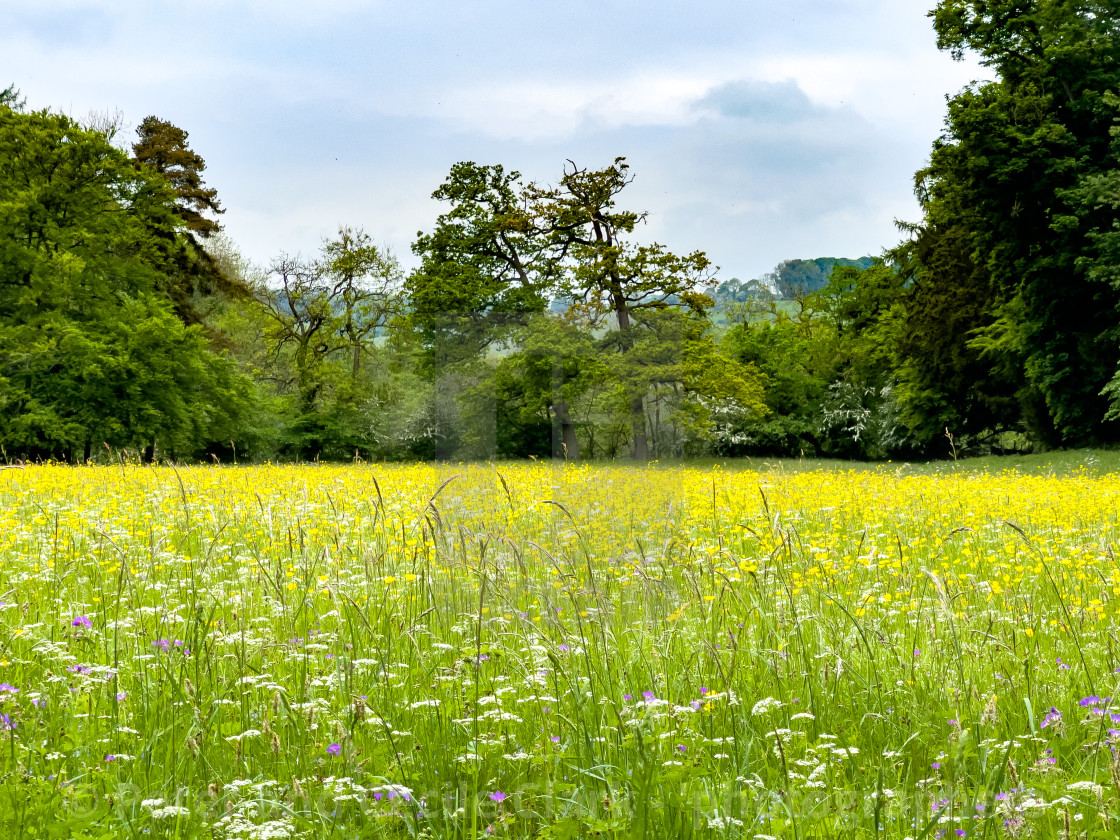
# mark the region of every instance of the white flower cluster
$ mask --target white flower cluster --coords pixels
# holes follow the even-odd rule
[[[175,805],[167,805],[162,798],[155,798],[141,801],[141,807],[149,810],[152,820],[158,820],[185,817],[190,815],[190,809],[183,806]]]
[[[772,697],[767,697],[755,703],[751,712],[751,716],[759,716],[767,714],[772,711],[779,708],[783,705],[782,702]]]

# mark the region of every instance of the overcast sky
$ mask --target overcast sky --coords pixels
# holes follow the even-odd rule
[[[34,109],[49,107],[81,118],[92,112],[121,112],[130,131],[151,113],[188,130],[192,147],[207,160],[206,182],[220,191],[225,229],[248,257],[263,264],[282,251],[311,253],[342,223],[361,225],[411,266],[410,243],[441,211],[430,195],[457,160],[502,164],[532,180],[555,183],[567,158],[595,169],[624,154],[636,176],[620,205],[651,212],[642,235],[680,252],[702,249],[721,267],[721,279],[758,277],[786,258],[876,254],[899,239],[892,220],[917,218],[911,182],[942,126],[946,96],[986,73],[973,62],[955,62],[937,51],[927,11],[935,0],[720,0],[712,2],[476,0],[455,3],[424,0],[16,0],[5,4],[0,40],[0,88],[13,81]]]

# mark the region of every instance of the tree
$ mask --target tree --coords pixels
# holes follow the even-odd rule
[[[186,131],[154,116],[147,116],[136,130],[138,138],[132,148],[135,164],[158,173],[175,193],[173,225],[157,228],[153,230],[164,244],[165,268],[171,281],[168,291],[174,301],[178,313],[186,323],[201,323],[202,317],[194,300],[195,295],[221,293],[237,296],[247,296],[250,290],[236,278],[225,273],[203,245],[205,241],[221,230],[220,224],[210,216],[225,213],[217,197],[217,190],[204,185],[202,174],[206,167],[204,159],[190,148]]]
[[[798,295],[792,302],[774,302],[734,311],[735,324],[724,336],[725,353],[744,364],[755,364],[765,377],[765,403],[769,411],[731,421],[722,435],[727,453],[788,455],[811,454],[850,458],[873,459],[913,453],[913,443],[899,417],[896,359],[906,282],[894,267],[879,261],[862,270],[856,265],[835,265],[824,287],[814,293]]]
[[[779,297],[789,300],[808,294],[820,291],[826,286],[831,275],[837,267],[855,267],[861,269],[869,267],[875,261],[870,257],[862,257],[857,260],[825,257],[810,260],[798,259],[786,260],[780,263],[766,278]]]
[[[294,371],[294,386],[298,404],[297,448],[304,454],[317,454],[332,435],[322,422],[331,408],[324,400],[329,390],[333,408],[342,405],[354,406],[358,400],[362,359],[372,353],[375,335],[400,311],[401,274],[398,263],[389,252],[376,246],[363,230],[340,225],[337,239],[324,241],[321,258],[311,259],[281,255],[256,293],[270,320],[266,337],[275,354],[290,352]]]
[[[409,277],[406,286],[409,298],[411,323],[420,330],[430,351],[439,353],[444,363],[473,359],[525,319],[544,310],[555,283],[558,265],[547,233],[527,207],[527,199],[518,171],[508,172],[500,165],[484,166],[471,162],[455,163],[444,183],[431,196],[450,207],[438,217],[432,234],[418,233],[412,250],[423,259],[420,268]]]
[[[583,453],[572,406],[581,401],[591,387],[610,378],[611,372],[598,353],[594,336],[571,317],[542,314],[532,319],[516,333],[517,351],[500,360],[496,372],[496,387],[499,454],[547,456],[577,461]]]
[[[643,360],[637,350],[653,351],[651,319],[643,316],[673,307],[704,312],[713,302],[697,290],[709,284],[715,268],[701,251],[679,257],[658,244],[638,245],[630,239],[645,214],[615,208],[616,198],[630,181],[625,158],[617,158],[612,165],[600,171],[566,167],[556,187],[525,185],[501,167],[458,163],[434,197],[451,205],[430,235],[420,234],[413,249],[424,259],[421,268],[409,280],[413,323],[424,331],[433,353],[440,346],[445,363],[478,359],[481,352],[542,311],[551,296],[570,302],[572,316],[592,326],[612,324],[599,349],[614,354],[626,393],[634,456],[643,460],[649,455],[645,395],[659,374],[653,357]],[[561,428],[571,428],[568,403],[557,391],[549,409]]]
[[[403,278],[397,259],[386,249],[378,248],[362,229],[344,225],[339,227],[338,238],[324,242],[323,255],[327,275],[334,284],[330,292],[330,298],[338,319],[338,333],[348,347],[351,361],[351,391],[357,390],[362,358],[368,354],[378,330],[387,326],[391,319],[402,312],[401,287]]]
[[[679,257],[658,244],[636,245],[628,239],[647,214],[616,209],[616,198],[632,180],[625,158],[619,157],[609,166],[596,172],[574,166],[565,170],[557,187],[531,190],[534,213],[542,219],[555,251],[571,265],[563,280],[562,291],[596,322],[610,314],[616,329],[606,344],[622,355],[630,354],[639,345],[640,313],[682,306],[701,312],[712,304],[711,300],[696,290],[709,284],[716,270],[702,251]],[[634,458],[645,461],[649,455],[646,427],[645,402],[646,382],[639,376],[630,376],[628,392]]]
[[[1120,426],[1104,422],[1110,404],[1101,391],[1117,371],[1120,322],[1118,290],[1093,268],[1101,257],[1099,233],[1111,227],[1115,212],[1105,203],[1088,200],[1086,190],[1117,167],[1109,131],[1116,113],[1106,91],[1120,87],[1120,45],[1116,23],[1120,6],[1113,0],[944,0],[931,12],[939,46],[958,58],[971,51],[998,75],[997,81],[969,86],[950,101],[944,134],[935,144],[930,164],[916,179],[924,217],[895,255],[910,285],[900,376],[906,422],[928,442],[942,435],[945,424],[983,434],[1012,426],[1025,430],[1041,445],[1062,445],[1115,439]]]
[[[250,384],[223,359],[211,351],[198,328],[186,328],[172,317],[162,266],[164,250],[151,231],[162,228],[174,230],[174,193],[157,173],[137,168],[101,134],[48,111],[25,114],[0,106],[0,440],[8,450],[30,456],[81,457],[102,441],[118,446],[160,447],[185,454],[208,445],[216,435],[226,439],[237,434],[237,419],[252,397]]]
[[[20,96],[20,92],[13,84],[0,91],[0,108],[5,107],[17,112],[22,111],[27,101]]]
[[[217,190],[203,186],[202,173],[206,167],[205,160],[188,146],[188,132],[154,116],[147,116],[137,129],[138,140],[132,147],[133,157],[139,164],[150,167],[161,174],[176,194],[175,213],[190,234],[205,238],[220,231],[220,224],[205,214],[224,214],[217,197]]]

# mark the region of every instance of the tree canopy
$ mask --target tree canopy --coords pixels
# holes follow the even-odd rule
[[[646,213],[627,204],[634,175],[623,156],[595,169],[567,161],[549,183],[530,181],[499,163],[456,162],[432,194],[440,214],[412,243],[419,265],[409,273],[360,226],[342,224],[315,256],[282,253],[263,268],[244,258],[218,225],[223,208],[185,129],[151,115],[142,121],[130,156],[110,142],[120,120],[93,119],[86,125],[50,111],[29,112],[14,84],[0,92],[0,455],[86,459],[102,445],[176,457],[437,458],[808,455],[866,458],[919,457],[1117,442],[1120,422],[1120,0],[940,0],[929,14],[938,46],[956,58],[975,54],[996,78],[970,84],[948,100],[944,128],[913,183],[922,216],[901,226],[905,240],[879,257],[790,259],[756,280],[719,282],[706,252],[681,253],[643,236]]]
[[[929,166],[916,175],[917,191],[924,217],[894,254],[911,286],[900,348],[900,388],[906,421],[928,442],[946,427],[976,435],[1017,428],[1044,445],[1067,445],[1114,440],[1120,429],[1109,420],[1110,390],[1120,356],[1118,296],[1110,234],[1115,230],[1115,206],[1108,197],[1116,176],[1118,145],[1112,129],[1119,113],[1112,91],[1120,88],[1120,48],[1116,2],[942,0],[931,13],[939,46],[959,58],[973,52],[998,75],[995,81],[972,85],[950,100],[944,133],[935,144]]]
[[[185,454],[232,433],[232,420],[250,389],[248,381],[210,349],[199,327],[188,327],[173,315],[165,270],[167,250],[156,231],[176,232],[175,192],[162,178],[136,166],[102,134],[61,115],[46,112],[22,113],[0,105],[0,444],[16,451],[66,457],[88,455],[94,445],[162,447]]]

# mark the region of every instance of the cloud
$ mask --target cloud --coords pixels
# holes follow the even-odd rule
[[[435,117],[457,130],[483,133],[501,139],[535,140],[630,125],[649,126],[684,123],[691,120],[690,106],[708,87],[707,79],[662,71],[642,71],[607,81],[592,79],[546,79],[476,84],[444,90],[436,109],[421,107],[398,109],[402,113]]]
[[[312,252],[339,222],[362,224],[410,265],[409,246],[417,230],[428,229],[441,208],[428,197],[458,159],[500,164],[521,171],[526,179],[555,184],[567,158],[594,169],[605,166],[618,155],[626,155],[636,179],[622,196],[622,206],[651,212],[638,237],[658,240],[676,252],[703,250],[723,269],[721,276],[754,277],[788,257],[851,256],[877,252],[897,240],[893,217],[914,215],[908,177],[918,164],[903,143],[884,135],[852,107],[816,103],[795,81],[742,78],[714,85],[682,84],[677,101],[656,115],[636,103],[613,115],[586,105],[597,101],[591,95],[554,118],[569,129],[522,136],[513,131],[496,132],[490,115],[474,124],[449,117],[349,112],[340,119],[327,101],[303,106],[300,120],[291,124],[270,113],[268,104],[246,104],[241,132],[225,137],[240,148],[236,158],[212,159],[208,180],[223,189],[229,232],[259,261],[282,250]],[[229,104],[219,99],[213,106],[224,112]]]
[[[895,0],[787,0],[764,3],[718,0],[698,6],[661,0],[576,0],[560,6],[492,0],[453,5],[433,0],[275,0],[151,2],[147,0],[59,0],[11,9],[0,37],[0,86],[14,81],[35,108],[51,106],[76,115],[121,109],[128,124],[154,113],[187,129],[228,212],[221,219],[251,257],[264,262],[282,250],[312,252],[340,221],[362,225],[405,257],[417,229],[429,229],[440,209],[428,196],[458,159],[503,164],[539,181],[556,181],[566,158],[595,168],[626,154],[637,178],[625,195],[628,205],[651,211],[646,233],[676,250],[704,249],[733,276],[750,277],[791,256],[856,255],[894,242],[893,216],[915,217],[909,183],[940,127],[945,95],[980,74],[973,63],[954,64],[936,50],[923,9]]]
[[[713,113],[722,117],[785,126],[801,121],[825,109],[814,104],[794,80],[788,79],[782,82],[767,82],[756,80],[741,80],[721,85],[694,103],[693,109],[702,113]]]
[[[895,241],[892,216],[909,207],[905,188],[899,189],[895,179],[910,166],[900,145],[880,135],[868,120],[849,106],[833,107],[814,102],[796,82],[741,79],[714,87],[694,103],[692,111],[699,116],[693,123],[630,137],[648,168],[639,178],[653,182],[641,191],[649,201],[661,197],[661,207],[651,220],[650,233],[678,250],[703,249],[724,268],[724,276],[755,277],[789,257],[855,256],[878,251]]]

